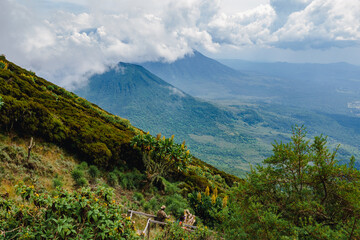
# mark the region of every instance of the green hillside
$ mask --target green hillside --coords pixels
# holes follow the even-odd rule
[[[273,151],[261,166],[254,167],[243,180],[225,173],[192,156],[186,145],[175,143],[174,137],[166,138],[160,135],[155,137],[131,126],[129,122],[106,112],[85,100],[9,62],[2,55],[0,64],[0,239],[144,239],[142,232],[148,219],[137,216],[127,218],[126,213],[130,209],[155,214],[162,204],[167,205],[166,212],[172,214],[165,228],[152,228],[150,239],[189,239],[193,240],[238,239],[360,239],[359,219],[360,172],[355,168],[355,158],[351,157],[348,164],[339,165],[336,151],[329,151],[327,137],[319,136],[309,140],[303,127],[295,127],[284,141],[273,145]],[[263,124],[263,120],[271,117],[249,107],[244,111],[235,105],[228,106],[249,126]],[[183,230],[186,226],[178,221],[186,208],[196,216],[196,231]]]

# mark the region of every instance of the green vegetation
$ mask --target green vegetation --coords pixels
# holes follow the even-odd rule
[[[169,224],[161,234],[154,239],[158,240],[162,240],[160,239],[167,240],[172,240],[176,239],[187,240],[201,240],[206,239],[211,240],[216,239],[220,239],[220,238],[217,234],[202,226],[194,232],[185,231],[181,224],[177,223],[172,223],[174,224]]]
[[[132,229],[133,225],[123,224],[117,233],[107,227],[117,227],[107,222],[116,218],[125,219],[119,213],[132,209],[155,214],[162,204],[168,205],[167,212],[178,219],[186,208],[193,212],[187,200],[187,193],[203,190],[208,186],[216,186],[223,192],[239,179],[221,171],[191,156],[185,145],[176,144],[173,138],[157,140],[149,135],[146,137],[153,140],[151,151],[143,148],[147,145],[139,138],[141,131],[132,127],[128,121],[110,114],[81,98],[21,68],[1,57],[7,64],[7,69],[0,69],[0,94],[4,103],[0,111],[0,191],[2,204],[0,208],[0,236],[6,239],[45,236],[56,238],[73,238],[74,234],[81,236],[95,236],[99,239],[118,234],[135,233]],[[84,190],[90,194],[83,199],[94,206],[98,219],[83,218],[76,200]],[[142,156],[149,156],[155,166],[171,167],[156,176],[157,181],[147,185],[149,169],[144,164]],[[123,206],[114,210],[109,198],[108,194],[102,195],[103,201],[96,195],[103,186],[110,191],[117,203]],[[29,156],[28,147],[31,136],[36,143]],[[143,229],[145,224],[136,218],[136,226]],[[131,146],[132,138],[134,143],[138,140],[138,147]],[[23,190],[14,187],[14,182],[22,186]],[[21,200],[16,192],[27,195]],[[6,206],[10,206],[12,210],[9,212]],[[21,209],[22,218],[18,215]],[[104,205],[99,207],[96,202]],[[27,185],[19,184],[24,181]],[[103,229],[96,229],[95,225]]]
[[[149,68],[158,73],[169,70],[169,74],[159,75],[168,81],[173,77],[178,79],[172,83],[180,83],[189,82],[181,87],[188,87],[206,92],[207,99],[211,98],[208,91],[210,87],[218,94],[223,94],[210,103],[190,96],[176,88],[139,66],[131,64],[121,63],[116,67],[102,74],[92,76],[89,80],[89,85],[76,91],[79,95],[95,103],[110,112],[130,119],[132,124],[155,135],[160,132],[166,136],[175,135],[175,143],[185,140],[192,154],[212,165],[226,172],[242,177],[250,170],[250,164],[259,164],[271,154],[273,140],[286,141],[290,139],[289,129],[295,124],[307,126],[310,138],[322,133],[328,136],[330,147],[335,147],[340,143],[339,158],[348,159],[353,155],[360,159],[359,145],[360,139],[360,129],[359,118],[314,111],[304,107],[312,106],[318,102],[319,95],[324,92],[309,93],[310,86],[303,83],[293,86],[293,81],[259,76],[243,76],[237,81],[242,83],[240,87],[234,89],[234,81],[228,81],[239,77],[239,73],[196,53],[194,58],[185,58],[180,71],[173,71],[173,67],[183,61],[172,64],[159,64],[158,68]],[[239,91],[240,95],[251,96],[256,96],[256,99],[251,98],[227,98],[225,91],[218,86],[219,81],[222,86],[227,83],[232,93]],[[326,94],[325,98],[330,98],[326,105],[332,100],[331,109],[336,105],[342,108],[348,103],[334,101],[333,94]],[[304,100],[301,108],[293,106],[299,98]],[[273,96],[285,95],[290,97],[285,102]],[[348,102],[356,101],[356,93]],[[317,84],[318,89],[328,90]],[[295,98],[294,91],[301,90],[301,95],[298,91]],[[194,70],[193,74],[188,75],[185,73]],[[215,69],[208,69],[208,65],[212,65]],[[323,104],[317,109],[325,109]],[[201,61],[210,61],[203,65]],[[209,81],[216,84],[215,88]],[[188,66],[189,61],[195,61]],[[297,78],[303,78],[301,73]],[[194,83],[200,81],[200,86]],[[196,64],[199,68],[193,68]],[[285,88],[288,83],[290,87]],[[356,167],[360,166],[358,161]],[[336,92],[334,88],[331,92]]]
[[[112,190],[107,188],[100,187],[93,191],[88,188],[83,188],[78,192],[74,192],[70,193],[63,190],[56,190],[50,193],[45,193],[37,192],[33,186],[28,186],[21,184],[17,186],[17,192],[23,201],[17,201],[4,199],[0,198],[0,224],[1,228],[0,235],[6,239],[102,239],[141,239],[135,234],[133,222],[122,215],[123,211],[112,199]]]
[[[70,151],[76,150],[80,158],[88,162],[104,167],[126,161],[130,159],[132,164],[136,165],[141,163],[141,159],[129,145],[130,140],[138,130],[134,129],[128,122],[116,116],[111,115],[94,105],[61,88],[54,85],[37,76],[35,84],[31,79],[35,76],[31,72],[24,70],[12,63],[6,61],[4,57],[0,57],[0,59],[7,64],[7,68],[0,71],[0,93],[3,98],[4,105],[2,106],[0,114],[0,128],[4,131],[12,131],[24,136],[33,136],[40,137],[47,141],[53,142],[65,147]]]
[[[244,183],[235,188],[231,191],[228,208],[228,216],[220,227],[226,235],[226,239],[358,239],[360,235],[358,223],[360,210],[358,197],[360,193],[360,172],[354,168],[354,158],[349,166],[339,165],[336,159],[336,151],[332,152],[326,147],[326,138],[321,136],[315,137],[312,143],[306,140],[304,128],[298,127],[294,130],[291,143],[275,143],[272,156],[264,161],[264,166],[258,166],[251,171]]]
[[[190,204],[194,210],[196,215],[203,219],[204,223],[208,226],[214,227],[215,224],[223,221],[222,217],[225,207],[226,209],[228,196],[224,196],[224,198],[219,197],[217,187],[210,196],[210,190],[208,186],[204,192],[195,192],[189,195],[189,200]]]
[[[218,239],[222,236],[226,239],[360,239],[359,223],[360,210],[358,197],[360,193],[360,174],[356,167],[355,157],[350,158],[348,166],[337,161],[337,150],[328,149],[327,138],[320,136],[311,141],[307,138],[303,127],[294,127],[292,136],[288,134],[284,139],[290,139],[290,143],[274,142],[273,152],[261,165],[254,167],[243,180],[225,173],[190,155],[185,143],[177,144],[172,137],[167,139],[159,134],[157,138],[133,128],[127,121],[107,113],[96,106],[26,71],[3,59],[7,64],[6,69],[0,69],[0,91],[4,104],[0,112],[0,237],[6,239],[39,239],[43,238],[68,239],[140,239],[134,228],[144,229],[145,220],[134,217],[133,222],[126,218],[126,212],[130,209],[155,214],[162,204],[167,205],[166,212],[172,215],[172,221],[179,220],[186,208],[196,215],[197,232],[185,231],[179,223],[170,224],[163,229],[155,230],[156,239]],[[269,116],[247,110],[238,114],[255,126],[260,127]],[[36,144],[30,152],[28,148],[30,137],[34,137]]]
[[[132,139],[131,144],[134,148],[138,148],[142,151],[143,155],[143,160],[148,181],[151,186],[155,181],[159,181],[162,177],[166,177],[172,173],[180,172],[184,172],[189,164],[192,158],[189,151],[185,145],[185,143],[181,144],[181,145],[174,142],[174,136],[168,139],[164,138],[166,137],[161,138],[161,134],[158,134],[156,138],[155,138],[148,133],[144,134],[140,133],[142,134],[137,135]]]

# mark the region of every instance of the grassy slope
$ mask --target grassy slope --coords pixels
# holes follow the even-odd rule
[[[141,131],[130,125],[129,121],[110,114],[91,103],[37,76],[33,73],[25,70],[8,61],[2,56],[0,60],[7,64],[7,69],[0,69],[0,95],[3,99],[4,104],[0,111],[0,128],[3,133],[14,135],[16,139],[20,139],[20,143],[14,145],[22,147],[23,153],[30,137],[34,137],[35,141],[53,145],[61,148],[62,156],[70,154],[74,156],[70,162],[85,161],[90,164],[95,164],[105,171],[104,176],[117,167],[130,170],[135,167],[142,171],[141,153],[131,148],[129,143],[132,137]],[[208,185],[212,186],[225,187],[232,184],[237,178],[220,171],[198,159],[194,159],[191,169],[187,174],[180,176],[186,183],[189,191],[196,189],[201,190]],[[219,183],[212,182],[205,174],[218,175],[224,180]],[[62,161],[60,156],[53,157],[51,161],[55,161],[50,166]],[[50,179],[59,173],[55,171],[49,175]],[[10,138],[3,143],[8,145],[14,138]],[[72,167],[64,168],[67,172],[71,171]],[[46,159],[47,152],[40,159]],[[24,159],[24,153],[19,159]],[[16,164],[21,164],[17,159]],[[17,170],[12,173],[17,175]],[[41,145],[36,147],[42,149]],[[50,185],[44,183],[45,187]],[[11,169],[7,168],[6,172]]]

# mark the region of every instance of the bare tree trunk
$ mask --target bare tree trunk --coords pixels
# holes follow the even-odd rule
[[[35,145],[35,141],[33,141],[33,137],[31,137],[30,143],[28,147],[28,150],[27,163],[29,163],[31,152],[32,149]]]

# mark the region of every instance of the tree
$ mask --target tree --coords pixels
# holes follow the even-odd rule
[[[331,152],[326,146],[327,138],[322,136],[315,137],[313,141],[306,140],[306,130],[302,127],[294,127],[291,142],[286,144],[274,142],[273,147],[273,155],[264,161],[264,165],[255,167],[248,176],[244,184],[238,187],[232,194],[230,208],[232,213],[229,219],[232,225],[237,224],[241,226],[239,230],[233,236],[258,239],[278,239],[285,237],[304,239],[360,239],[360,229],[358,223],[360,216],[359,196],[360,192],[360,172],[354,168],[354,157],[348,166],[339,165],[336,156],[337,149]]]
[[[185,145],[185,143],[181,144],[174,143],[174,136],[167,139],[164,137],[161,138],[161,134],[158,134],[156,138],[155,138],[148,133],[144,134],[142,133],[134,137],[131,142],[131,146],[132,146],[141,150],[143,155],[143,160],[146,170],[147,178],[150,185],[155,181],[160,179],[160,177],[167,177],[170,173],[175,172],[181,172],[186,170],[187,164],[191,161],[192,157],[189,151]]]

